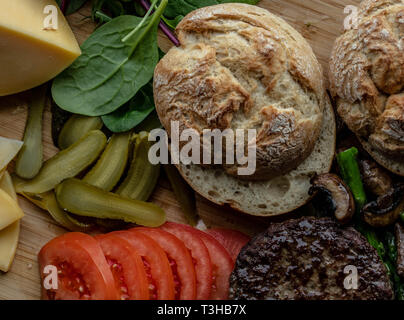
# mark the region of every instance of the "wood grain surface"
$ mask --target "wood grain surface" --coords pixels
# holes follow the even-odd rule
[[[0,274],[0,299],[40,299],[40,285],[37,261],[37,255],[41,247],[50,240],[66,231],[55,223],[48,214],[20,197],[19,202],[25,213],[22,223],[21,234],[17,254],[11,269],[7,274]],[[328,71],[328,59],[335,39],[341,32],[343,28],[343,20],[345,16],[343,10],[346,5],[358,5],[360,0],[262,0],[259,5],[282,17],[300,32],[309,41],[324,69],[325,78]],[[227,208],[219,207],[200,197],[197,197],[198,212],[208,226],[230,227],[252,235],[264,229],[271,222],[267,219],[250,217]],[[22,139],[26,117],[26,101],[27,93],[0,98],[0,136],[17,139]],[[185,222],[177,202],[166,180],[162,177],[153,195],[152,201],[158,204],[165,210],[170,221]],[[88,6],[67,18],[80,44],[89,36],[94,28],[93,24],[88,18],[90,10]],[[53,145],[50,133],[51,125],[51,115],[48,108],[45,114],[43,138],[45,158],[51,157],[57,150]],[[160,33],[158,42],[164,51],[169,50],[170,42]]]

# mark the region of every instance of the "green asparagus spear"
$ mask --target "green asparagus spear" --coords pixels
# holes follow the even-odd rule
[[[365,191],[361,178],[359,166],[357,160],[358,150],[354,147],[337,154],[337,160],[343,180],[347,183],[351,190],[355,200],[356,204],[357,211],[358,213],[367,202]]]
[[[367,202],[366,194],[364,188],[361,178],[359,166],[357,161],[358,149],[353,147],[342,152],[337,155],[337,162],[343,179],[352,191],[356,206],[356,213],[354,219],[357,230],[365,236],[370,244],[376,249],[382,261],[386,252],[383,242],[381,242],[374,230],[360,219],[360,211]]]
[[[397,261],[397,249],[395,236],[391,231],[390,233],[389,231],[385,233],[385,237],[387,246],[387,249],[388,259],[389,257],[392,262]]]
[[[388,231],[385,234],[385,240],[387,247],[387,254],[385,260],[385,265],[388,271],[391,281],[394,286],[396,299],[400,300],[404,300],[404,283],[398,274],[396,269],[397,253],[397,246],[395,236],[392,232]]]

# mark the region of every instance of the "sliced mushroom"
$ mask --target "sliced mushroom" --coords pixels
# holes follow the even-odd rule
[[[399,184],[394,187],[390,191],[364,206],[362,210],[364,220],[370,225],[376,227],[385,227],[394,224],[397,220],[404,209],[404,184]]]
[[[395,233],[397,245],[397,270],[398,274],[402,277],[404,277],[404,229],[398,222],[395,227]]]
[[[310,196],[316,192],[318,192],[326,197],[326,202],[332,204],[328,210],[332,210],[336,218],[339,222],[344,224],[350,221],[355,211],[355,205],[353,197],[347,185],[343,182],[341,178],[334,174],[327,173],[315,176],[311,181],[312,185],[309,191]]]
[[[358,163],[360,163],[360,167],[363,181],[366,188],[370,192],[377,196],[381,196],[389,192],[393,187],[393,182],[391,177],[387,171],[383,169],[375,162],[371,160],[362,160]]]

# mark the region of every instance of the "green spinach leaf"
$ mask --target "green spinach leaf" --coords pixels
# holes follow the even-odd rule
[[[144,87],[126,104],[114,112],[110,114],[103,116],[102,119],[104,123],[109,130],[113,132],[124,132],[128,131],[132,129],[143,121],[151,112],[155,110],[153,99],[153,88],[151,82]]]
[[[176,19],[178,24],[178,16],[185,16],[190,12],[197,9],[208,6],[220,4],[225,3],[244,3],[253,5],[257,4],[260,0],[202,0],[170,0],[166,9],[164,13],[164,16],[170,19]]]
[[[65,13],[67,15],[69,15],[79,10],[88,0],[70,0]],[[63,0],[56,0],[57,4],[60,6],[62,1]]]
[[[57,105],[68,112],[90,116],[99,116],[108,114],[116,110],[130,100],[143,86],[149,82],[153,75],[154,69],[158,61],[157,30],[158,22],[168,0],[163,0],[157,10],[141,28],[125,42],[121,41],[141,23],[142,19],[134,16],[120,16],[105,24],[95,31],[82,46],[83,54],[67,69],[54,80],[52,88],[52,96]]]

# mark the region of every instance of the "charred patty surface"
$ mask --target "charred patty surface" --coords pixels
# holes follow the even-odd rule
[[[341,228],[334,220],[327,218],[320,219],[308,217],[299,219],[273,224],[263,233],[258,235],[243,248],[238,258],[230,280],[230,298],[235,299],[364,299],[393,299],[393,292],[386,270],[375,249],[356,231],[352,228]],[[353,272],[345,274],[344,269],[348,266],[356,267],[358,274],[357,289],[345,289],[343,280]]]

